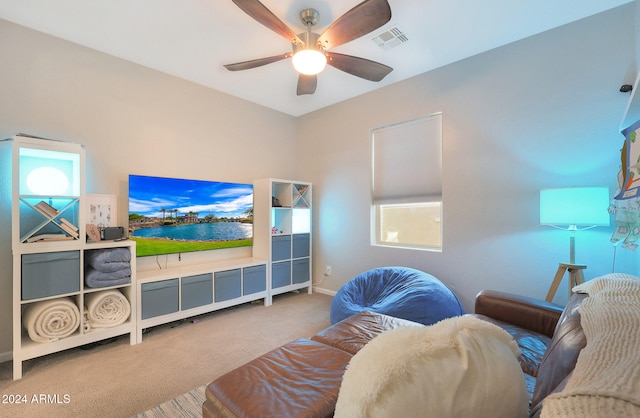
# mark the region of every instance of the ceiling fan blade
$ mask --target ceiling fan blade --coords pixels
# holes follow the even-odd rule
[[[347,12],[330,25],[319,38],[318,41],[323,48],[328,49],[332,48],[358,38],[386,24],[391,18],[391,10],[387,0],[365,0]]]
[[[224,65],[225,68],[230,71],[234,71],[245,70],[254,68],[269,64],[283,59],[289,58],[292,55],[289,53],[285,53],[285,54],[257,59],[230,64]]]
[[[317,75],[309,75],[299,74],[297,88],[297,96],[308,94],[312,94],[315,92],[317,85]]]
[[[327,52],[327,64],[350,74],[367,80],[376,82],[380,81],[393,70],[393,68],[377,62],[349,55]]]
[[[234,3],[247,14],[254,19],[268,28],[289,40],[290,42],[298,44],[304,44],[293,31],[258,0],[233,0]]]

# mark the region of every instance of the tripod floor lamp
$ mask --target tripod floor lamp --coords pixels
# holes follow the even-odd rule
[[[575,257],[575,243],[576,233],[581,230],[588,229],[598,226],[608,226],[610,222],[610,216],[608,212],[609,196],[609,191],[607,187],[566,187],[568,188],[544,189],[540,191],[540,224],[551,226],[568,231],[570,236],[570,255],[568,263],[560,263],[557,271],[545,300],[551,302],[566,272],[569,271],[569,295],[573,286],[584,282],[583,270],[588,266],[584,264],[576,264]]]

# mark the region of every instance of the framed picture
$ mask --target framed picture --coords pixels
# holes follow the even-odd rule
[[[86,224],[94,225],[99,228],[106,227],[117,226],[117,195],[86,194],[87,212]]]

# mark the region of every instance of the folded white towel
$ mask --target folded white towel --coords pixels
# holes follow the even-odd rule
[[[52,342],[69,336],[77,330],[80,324],[80,312],[74,301],[70,298],[61,298],[28,304],[25,309],[23,315],[23,325],[27,329],[29,337],[34,341],[39,342]]]

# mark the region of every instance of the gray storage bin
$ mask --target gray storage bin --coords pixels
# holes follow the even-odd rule
[[[239,269],[215,272],[214,277],[214,298],[215,302],[219,302],[241,297],[241,270]]]
[[[184,277],[181,280],[181,310],[184,310],[213,303],[213,275],[210,273],[197,275]]]
[[[247,267],[243,268],[243,295],[247,295],[264,291],[266,290],[266,265],[255,266]]]
[[[291,236],[287,235],[281,235],[277,236],[272,236],[272,261],[277,261],[289,259],[291,258]]]
[[[306,233],[304,234],[293,234],[293,243],[292,248],[293,258],[310,257],[310,234]]]
[[[291,284],[291,264],[290,260],[285,262],[275,263],[272,264],[272,289],[289,285]]]
[[[27,300],[65,294],[80,291],[80,251],[63,251],[61,252],[26,254],[22,255],[21,284],[22,296],[22,300]]]
[[[142,319],[146,319],[176,312],[179,310],[179,304],[178,279],[172,279],[149,283],[142,283]]]
[[[298,284],[308,282],[310,278],[310,260],[307,258],[303,259],[293,260],[292,271],[292,280],[294,284]]]

